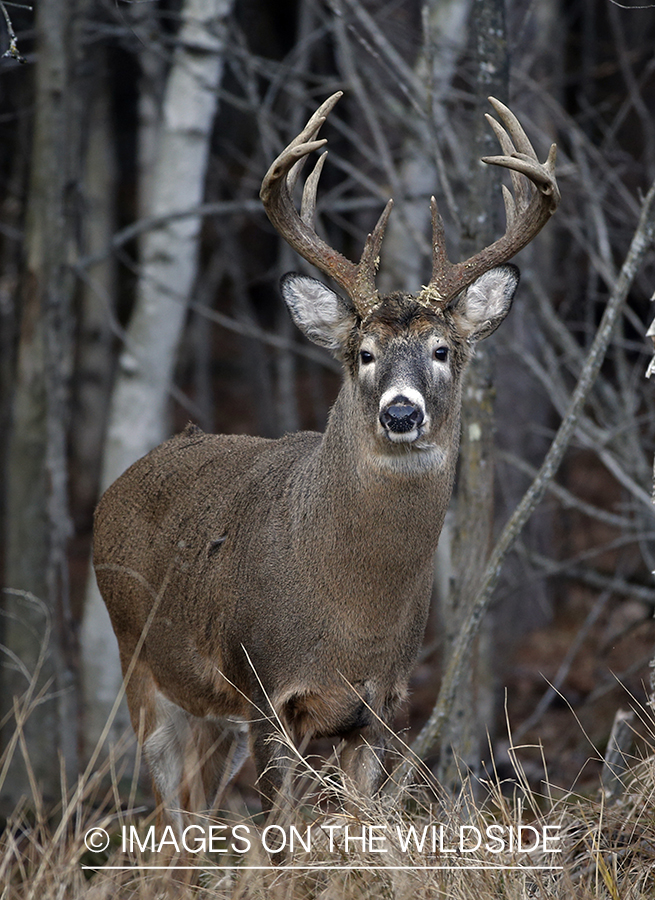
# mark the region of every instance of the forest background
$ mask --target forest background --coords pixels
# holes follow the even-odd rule
[[[319,197],[320,224],[330,243],[354,259],[389,195],[396,201],[381,259],[382,289],[418,289],[429,271],[429,196],[438,197],[453,260],[463,258],[504,231],[499,173],[477,161],[499,151],[483,117],[489,93],[511,105],[543,160],[556,140],[562,205],[542,234],[516,258],[523,277],[511,316],[477,356],[465,397],[462,452],[455,497],[437,558],[433,612],[400,730],[410,744],[430,716],[463,623],[482,596],[485,614],[451,692],[447,724],[423,731],[422,754],[444,784],[456,783],[462,764],[478,775],[491,747],[501,772],[511,738],[534,785],[548,778],[563,787],[595,791],[616,710],[647,699],[654,640],[654,516],[651,495],[655,408],[646,374],[655,258],[648,242],[626,284],[620,276],[655,172],[655,9],[603,0],[448,0],[39,0],[32,9],[2,3],[7,28],[0,65],[0,542],[3,748],[2,812],[8,814],[35,777],[46,799],[60,795],[62,772],[71,783],[100,743],[102,754],[131,733],[124,708],[112,711],[120,683],[117,649],[89,569],[93,509],[101,492],[132,461],[191,419],[208,431],[278,435],[301,428],[321,430],[340,383],[337,365],[296,333],[278,296],[278,275],[307,267],[273,234],[257,196],[267,166],[327,95],[346,91],[327,126],[330,154]],[[484,570],[492,548],[554,445],[558,463],[542,477],[536,511],[522,520],[496,578]],[[569,412],[609,301],[623,290],[598,375]]]

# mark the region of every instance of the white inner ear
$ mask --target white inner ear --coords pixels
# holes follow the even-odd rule
[[[517,279],[511,270],[493,269],[479,277],[467,290],[466,301],[466,314],[472,324],[480,324],[489,319],[494,319],[507,313],[513,294],[513,289],[516,285]]]
[[[352,326],[353,318],[345,303],[336,293],[319,281],[310,277],[297,274],[291,274],[284,277],[281,285],[283,297],[290,311],[294,321],[310,340],[332,350],[337,350],[347,337]]]
[[[511,266],[502,266],[490,270],[482,275],[468,288],[462,299],[455,308],[462,329],[470,340],[480,339],[491,333],[508,313],[519,279],[518,270]]]

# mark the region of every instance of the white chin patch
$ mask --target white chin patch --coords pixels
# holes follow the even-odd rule
[[[415,442],[419,438],[420,433],[418,429],[415,428],[410,431],[402,433],[397,433],[390,431],[384,431],[385,436],[393,443],[398,444],[410,444]]]
[[[424,443],[420,440],[413,443],[404,445],[404,453],[399,446],[397,452],[379,453],[373,456],[374,463],[378,468],[387,472],[392,472],[406,476],[413,476],[440,471],[446,464],[448,457],[446,452],[436,445]]]

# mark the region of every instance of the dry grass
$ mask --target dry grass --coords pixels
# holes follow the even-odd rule
[[[308,759],[280,734],[295,772],[294,797],[272,824],[253,814],[235,794],[228,796],[226,810],[188,820],[188,852],[176,854],[174,831],[156,825],[153,811],[138,806],[139,754],[131,778],[133,736],[101,757],[102,741],[75,786],[67,785],[62,772],[61,803],[46,810],[31,764],[22,726],[40,700],[35,691],[36,677],[15,709],[16,730],[0,761],[0,793],[9,774],[12,756],[19,754],[27,767],[31,791],[12,813],[0,838],[0,900],[78,900],[188,898],[227,900],[340,900],[442,898],[481,900],[570,900],[643,900],[655,898],[655,727],[650,712],[632,703],[650,740],[644,760],[635,763],[624,778],[624,789],[612,803],[551,789],[545,781],[539,794],[531,788],[514,747],[509,747],[514,776],[502,782],[494,771],[474,787],[465,779],[458,797],[447,796],[421,766],[412,787],[400,790],[390,777],[383,795],[373,800],[354,795],[334,764]],[[271,865],[271,854],[281,837],[294,844]],[[531,850],[509,844],[520,829]],[[214,828],[214,851],[199,844]],[[89,846],[91,833],[103,838],[103,847]],[[342,809],[358,810],[348,816]]]
[[[57,809],[45,811],[34,780],[32,796],[16,808],[0,841],[0,900],[31,900],[129,898],[208,897],[220,900],[373,898],[476,898],[544,898],[602,898],[628,900],[655,897],[655,756],[647,758],[631,769],[622,798],[608,808],[601,800],[531,791],[515,757],[515,777],[502,785],[494,774],[485,781],[486,800],[475,800],[467,783],[457,798],[445,798],[427,782],[395,796],[392,790],[373,802],[351,796],[332,766],[317,767],[297,759],[297,786],[300,799],[272,831],[235,806],[214,817],[196,817],[189,841],[192,846],[213,825],[224,839],[215,854],[191,853],[184,860],[172,854],[171,837],[156,828],[153,817],[134,807],[136,779],[122,797],[119,788],[120,774],[116,752],[74,788],[63,792],[65,799]],[[546,825],[559,840],[560,853],[544,852],[543,838],[530,854],[508,846],[508,830],[520,827],[531,845]],[[261,841],[282,836],[296,844],[280,866],[272,867]],[[111,843],[100,853],[90,853],[84,839],[92,828],[104,828]],[[132,826],[144,846],[150,834],[157,841],[168,839],[161,853],[122,839]],[[466,849],[479,830],[484,839],[479,849],[457,852],[461,827]],[[355,817],[336,811],[341,799],[356,800],[360,811]],[[189,884],[189,871],[179,868],[183,862],[202,868],[193,873],[195,884]],[[164,871],[137,867],[168,864],[177,867]],[[490,836],[505,838],[505,847],[498,853],[499,843]],[[414,839],[425,835],[424,847],[418,848]],[[492,824],[497,829],[485,838],[485,829]],[[251,848],[244,853],[246,834]]]

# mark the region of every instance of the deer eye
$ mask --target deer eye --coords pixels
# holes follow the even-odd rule
[[[448,347],[440,346],[442,347],[437,347],[434,351],[434,359],[438,361],[443,362],[447,360],[449,351]]]
[[[373,363],[375,359],[374,355],[370,352],[363,349],[360,353],[360,359],[362,364],[367,365]]]

